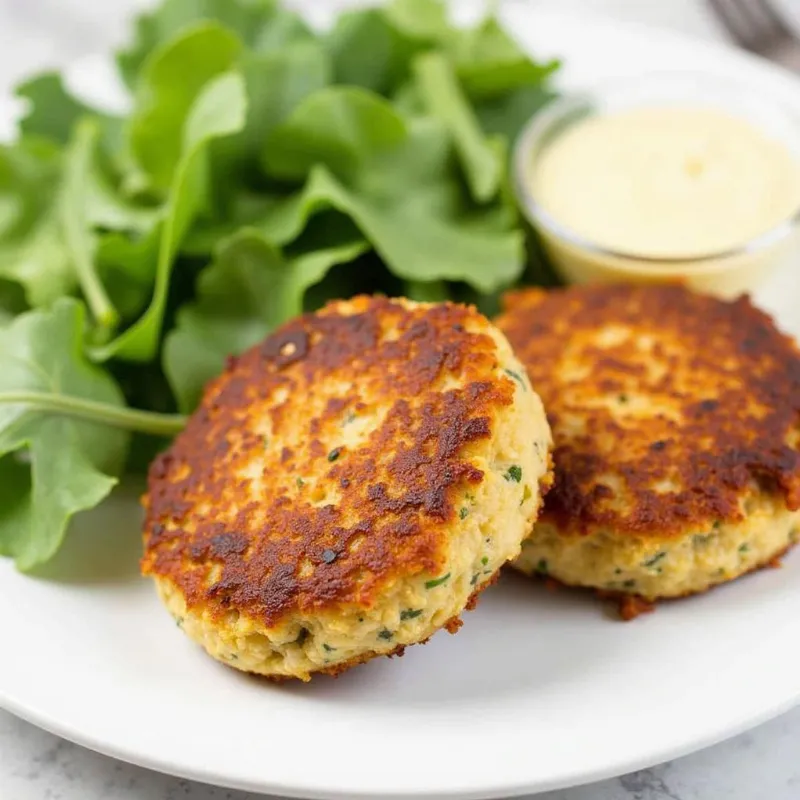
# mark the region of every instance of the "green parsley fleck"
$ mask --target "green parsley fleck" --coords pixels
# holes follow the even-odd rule
[[[346,426],[352,423],[356,418],[356,414],[350,410],[343,421],[342,426]]]
[[[488,564],[489,560],[488,556],[483,556],[481,560],[482,565],[486,566]]]
[[[178,628],[183,628],[184,618],[178,616],[175,620],[176,624]]]
[[[634,579],[627,579],[629,580],[625,580],[622,584],[624,588],[632,588],[636,586],[636,580]]]
[[[667,553],[665,551],[661,551],[650,558],[642,562],[642,566],[650,568],[658,564],[662,559],[666,557]]]
[[[512,465],[507,471],[504,476],[507,481],[511,481],[519,483],[522,477],[522,468],[517,465]]]
[[[697,534],[693,536],[693,542],[694,546],[701,546],[705,545],[712,539],[714,535],[713,533],[710,533],[706,535],[701,534]]]
[[[333,462],[337,460],[341,454],[341,448],[337,447],[330,451],[327,457],[328,462]]]
[[[450,572],[438,578],[430,580],[425,582],[425,589],[431,589],[439,586],[446,582],[450,577]]]
[[[624,394],[619,394],[617,399],[620,404],[625,404],[629,401],[627,400],[629,399],[627,395],[623,393]]]
[[[465,507],[462,507],[459,512],[459,516],[461,520],[465,519],[469,514],[469,509]]]
[[[337,649],[336,648],[329,645],[327,643],[323,643],[323,647],[326,652],[333,652]]]
[[[521,387],[522,387],[523,391],[527,391],[527,387],[524,380],[520,374],[512,370],[508,369],[504,369],[504,372],[513,379],[518,382]]]
[[[378,632],[378,638],[388,641],[392,640],[394,635],[393,632],[389,631],[389,630],[385,628]]]
[[[469,493],[468,492],[465,496],[465,502],[467,502],[471,505],[475,505],[475,496]]]
[[[231,660],[238,660],[238,655],[234,653],[230,653],[227,657]]]
[[[401,611],[400,618],[401,621],[406,621],[410,619],[413,619],[419,616],[423,613],[423,609],[406,609]]]
[[[714,530],[718,530],[720,528],[722,524],[720,520],[715,520],[712,526]]]
[[[302,488],[305,484],[305,480],[301,477],[297,477],[296,481],[296,485],[298,488]]]
[[[479,579],[479,573],[474,573],[471,579],[470,584],[472,586],[476,585]]]
[[[748,543],[744,543],[739,546],[738,551],[741,554],[747,553],[749,551],[750,547]]]
[[[621,575],[622,573],[622,569],[620,568],[615,568],[615,574],[617,575]]]
[[[548,563],[546,559],[540,559],[535,568],[536,574],[543,575],[547,575],[549,571]]]

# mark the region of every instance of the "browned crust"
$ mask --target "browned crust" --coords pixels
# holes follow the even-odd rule
[[[445,566],[450,534],[457,517],[454,499],[483,480],[483,473],[472,463],[471,452],[493,434],[496,417],[514,401],[514,382],[498,372],[497,345],[485,331],[488,322],[472,308],[450,304],[411,308],[391,299],[359,297],[352,301],[356,310],[333,303],[321,312],[296,319],[229,364],[223,375],[209,384],[200,407],[170,448],[151,465],[147,498],[142,572],[167,578],[181,590],[189,608],[202,604],[216,615],[233,608],[272,627],[285,615],[334,607],[371,607],[387,583],[398,577],[439,573]],[[345,417],[350,414],[383,416],[365,443],[350,451],[340,446]],[[303,475],[315,477],[314,493],[301,483]],[[447,377],[456,388],[442,388]],[[264,442],[265,421],[270,434]]]
[[[700,591],[688,592],[680,595],[645,598],[639,595],[613,590],[602,589],[567,583],[558,579],[548,576],[545,580],[547,588],[553,591],[564,589],[593,592],[595,596],[602,600],[610,600],[616,604],[620,619],[624,621],[630,621],[646,613],[651,613],[656,610],[657,604],[685,599],[690,597],[704,594],[716,588],[738,580],[745,576],[767,568],[782,568],[782,560],[795,545],[791,543],[770,557],[735,576],[727,580],[712,584]],[[538,576],[528,576],[534,579]]]
[[[680,286],[616,286],[570,287],[554,291],[526,290],[506,296],[506,311],[497,321],[527,368],[533,386],[543,399],[555,440],[555,486],[549,494],[542,517],[565,531],[582,532],[602,526],[617,532],[662,536],[683,534],[690,526],[704,526],[716,520],[737,521],[743,519],[742,496],[765,489],[779,492],[791,511],[800,507],[800,355],[794,341],[777,331],[771,319],[743,297],[731,303],[696,294]],[[650,336],[649,350],[637,345],[633,337]],[[601,341],[597,338],[608,331],[620,334]]]

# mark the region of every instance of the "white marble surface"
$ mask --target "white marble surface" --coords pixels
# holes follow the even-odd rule
[[[670,763],[598,784],[539,795],[540,800],[755,800],[797,800],[800,796],[800,708],[726,743]],[[0,800],[212,800],[248,800],[255,795],[211,787],[166,776],[118,762],[69,743],[0,711]],[[147,0],[0,0],[0,98],[18,78],[42,67],[60,65],[79,56],[103,50],[125,37],[127,13]],[[666,26],[704,39],[722,36],[701,0],[529,0],[533,3],[550,4],[579,13],[591,12]],[[800,12],[799,0],[782,0],[791,11]],[[321,4],[330,0],[294,0]]]

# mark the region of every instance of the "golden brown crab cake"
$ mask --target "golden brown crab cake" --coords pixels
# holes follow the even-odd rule
[[[423,641],[443,626],[455,631],[459,615],[505,563],[518,555],[550,480],[550,433],[543,407],[504,336],[473,308],[449,304],[431,305],[384,298],[357,297],[293,320],[236,360],[208,386],[202,404],[170,448],[150,467],[142,569],[155,578],[161,597],[186,634],[216,658],[241,670],[276,677],[308,678],[315,671],[335,673],[375,656],[401,652],[404,646]]]
[[[619,285],[575,287],[552,291],[529,290],[511,294],[497,324],[508,337],[546,406],[554,437],[555,484],[515,566],[524,572],[546,574],[565,584],[584,586],[650,601],[700,592],[770,563],[797,541],[800,524],[800,354],[796,345],[745,297],[729,303],[694,293],[680,286],[640,287]],[[622,614],[634,615],[637,603],[625,603]]]

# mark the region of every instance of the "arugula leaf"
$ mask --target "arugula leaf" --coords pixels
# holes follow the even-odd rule
[[[501,97],[520,88],[542,84],[559,66],[559,62],[551,61],[541,64],[533,61],[493,17],[487,17],[481,24],[473,28],[459,29],[447,38],[446,47],[449,56],[454,64],[458,77],[466,93],[475,101]]]
[[[498,207],[471,207],[463,202],[458,176],[453,174],[448,133],[440,123],[430,118],[403,122],[382,99],[363,90],[326,89],[312,96],[275,130],[267,143],[267,162],[273,169],[297,175],[312,169],[303,191],[274,204],[258,226],[269,239],[279,244],[293,239],[317,211],[332,208],[350,217],[395,274],[402,279],[426,281],[444,280],[465,281],[481,291],[491,292],[510,284],[523,269],[522,235],[514,226],[514,213],[498,213]],[[361,114],[361,108],[367,104],[381,113]],[[311,141],[298,155],[294,143]]]
[[[481,291],[490,292],[509,284],[521,273],[523,266],[522,236],[518,231],[476,227],[471,225],[471,217],[449,219],[431,215],[425,201],[415,204],[395,198],[379,204],[375,198],[348,190],[325,166],[314,168],[302,193],[276,208],[275,217],[284,228],[283,233],[289,229],[287,209],[293,213],[292,225],[297,226],[321,209],[333,208],[350,216],[397,276],[407,280],[423,281],[440,280],[465,281]],[[262,228],[269,238],[272,221],[268,218]]]
[[[192,106],[208,83],[219,75],[229,71],[241,52],[241,42],[233,33],[215,23],[202,23],[184,32],[152,55],[145,64],[137,93],[137,101],[130,122],[130,150],[154,189],[164,191],[168,189],[177,170],[183,143],[183,130]]]
[[[285,122],[277,126],[267,140],[264,152],[264,166],[269,174],[282,179],[303,179],[316,163],[325,163],[337,174],[344,177],[352,176],[360,167],[381,152],[401,143],[406,136],[406,127],[404,122],[387,101],[375,94],[355,87],[330,87],[314,93],[298,106]]]
[[[0,357],[4,366],[0,373],[0,456],[0,517],[0,551],[15,558],[19,569],[29,569],[53,555],[63,538],[68,521],[74,513],[93,506],[106,496],[114,484],[124,462],[128,440],[126,433],[60,416],[52,416],[33,409],[30,405],[6,402],[7,393],[34,392],[57,398],[82,398],[122,407],[124,403],[121,393],[111,378],[100,369],[88,363],[82,355],[83,307],[75,301],[62,299],[49,311],[34,311],[21,315],[10,325],[0,330]],[[9,454],[28,454],[30,467]]]
[[[432,42],[445,39],[450,35],[451,31],[447,17],[447,10],[443,0],[393,0],[385,8],[385,14],[392,25],[399,31],[408,36]]]
[[[58,218],[58,184],[60,180],[61,157],[57,148],[47,141],[31,137],[13,146],[0,147],[0,277],[20,284],[23,288],[29,305],[36,307],[49,305],[60,296],[71,293],[75,284],[75,277],[62,242]]]
[[[246,210],[242,213],[232,206],[243,199],[260,199],[237,194],[240,185],[232,177],[248,186],[259,182],[259,162],[264,143],[272,130],[285,120],[306,97],[329,84],[331,79],[331,69],[329,57],[319,44],[309,41],[290,45],[280,50],[245,54],[241,60],[241,70],[244,76],[248,101],[247,119],[243,131],[214,144],[214,172],[225,196],[218,193],[217,204],[226,204],[224,216],[228,216],[229,234],[253,217]]]
[[[333,64],[334,76],[337,83],[362,87],[386,96],[391,95],[409,75],[411,59],[423,46],[390,23],[383,8],[369,8],[341,14],[324,42]]]
[[[99,135],[99,126],[90,119],[84,119],[75,127],[74,140],[71,144],[66,159],[63,190],[60,195],[59,216],[65,245],[87,303],[99,327],[111,333],[120,319],[118,313],[109,299],[95,269],[93,261],[94,237],[85,217],[88,203],[86,177],[90,174],[93,151]]]
[[[54,72],[45,72],[19,85],[15,91],[16,96],[27,101],[28,105],[26,112],[19,121],[18,125],[22,134],[47,137],[62,144],[66,144],[70,138],[74,124],[82,117],[92,113],[92,109],[74,98],[66,89],[61,76]]]
[[[135,22],[135,39],[131,46],[117,54],[117,63],[123,78],[130,88],[137,84],[144,62],[153,51],[166,42],[173,40],[182,30],[202,20],[216,21],[237,35],[249,48],[262,52],[277,50],[292,42],[311,39],[313,35],[303,21],[295,14],[281,8],[277,0],[165,0],[154,10],[140,15]]]
[[[195,407],[205,384],[222,370],[227,355],[240,353],[260,340],[276,327],[301,312],[305,290],[318,282],[334,264],[350,261],[369,247],[362,238],[341,235],[341,227],[324,241],[307,242],[290,256],[283,254],[257,230],[245,228],[222,244],[213,263],[200,276],[197,286],[197,301],[180,309],[176,327],[166,338],[163,359],[165,370],[182,411],[190,411]]]
[[[206,145],[213,139],[236,133],[244,127],[246,113],[246,98],[243,78],[238,72],[229,72],[218,77],[207,85],[193,106],[186,124],[184,153],[177,168],[160,234],[160,241],[153,296],[150,305],[141,318],[112,342],[94,349],[91,356],[100,362],[112,357],[135,361],[147,361],[155,357],[158,350],[173,263],[181,243],[194,219],[207,203],[208,188],[208,166],[205,156]]]
[[[442,54],[430,53],[416,58],[414,69],[421,96],[431,116],[440,119],[447,129],[458,153],[474,199],[483,202],[490,200],[498,191],[505,168],[504,152],[493,142],[486,139],[471,107],[461,90],[452,67]]]
[[[513,143],[525,125],[533,115],[555,97],[554,93],[541,85],[532,86],[518,89],[505,96],[480,102],[475,107],[475,111],[483,129],[490,134],[499,134],[505,136],[508,142]]]

